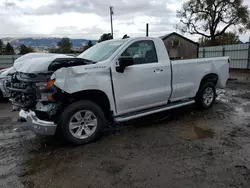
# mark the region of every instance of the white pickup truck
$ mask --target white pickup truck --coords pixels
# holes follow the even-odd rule
[[[32,131],[38,134],[45,135],[54,135],[56,130],[60,130],[65,138],[74,144],[84,144],[92,141],[100,135],[101,131],[107,122],[122,122],[130,120],[163,111],[195,103],[201,107],[208,108],[213,105],[216,97],[216,87],[224,88],[229,75],[229,57],[222,57],[174,61],[170,61],[166,48],[162,40],[158,38],[145,37],[143,38],[132,38],[121,40],[112,40],[99,43],[89,49],[76,57],[59,54],[45,54],[33,53],[25,55],[16,60],[14,64],[16,72],[6,84],[11,92],[11,100],[13,104],[21,109],[20,116],[26,119]]]

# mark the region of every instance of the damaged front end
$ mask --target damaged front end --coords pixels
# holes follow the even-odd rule
[[[86,65],[96,63],[85,59],[67,56],[62,58],[62,55],[42,54],[30,54],[20,57],[23,58],[13,65],[17,70],[7,81],[7,87],[10,92],[10,100],[15,108],[19,110],[30,111],[34,112],[39,119],[47,121],[51,121],[55,122],[57,116],[62,103],[61,100],[56,100],[55,99],[62,91],[53,85],[55,80],[51,80],[51,75],[56,71],[60,69],[69,67]],[[34,60],[37,60],[36,65]],[[41,56],[43,61],[41,63]],[[60,58],[54,58],[59,56]],[[28,59],[29,56],[32,59]],[[37,73],[38,70],[41,73]],[[59,99],[60,97],[56,98]],[[27,56],[27,58],[24,57]]]
[[[54,80],[50,80],[51,74],[53,73],[38,74],[24,73],[16,72],[8,79],[6,84],[10,92],[10,100],[15,108],[18,110],[31,111],[35,112],[38,119],[49,121],[54,121],[57,113],[57,109],[60,107],[60,102],[54,101],[53,97],[57,92],[57,88],[53,84]]]
[[[54,135],[57,128],[57,121],[65,106],[66,102],[65,92],[60,89],[54,85],[55,80],[51,79],[52,74],[56,71],[62,68],[85,65],[95,63],[85,59],[67,56],[65,55],[43,54],[28,54],[23,56],[14,63],[14,67],[17,71],[7,80],[6,85],[10,93],[10,100],[15,108],[20,111],[20,117],[26,119],[29,125],[30,129],[34,132],[38,134],[45,135]]]

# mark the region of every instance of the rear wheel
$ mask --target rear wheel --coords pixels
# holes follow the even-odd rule
[[[196,96],[195,101],[196,99],[196,104],[200,107],[204,109],[206,109],[212,107],[215,101],[216,95],[216,91],[214,83],[210,82],[204,82],[201,86]]]
[[[63,135],[67,140],[73,144],[77,145],[86,144],[95,140],[99,137],[102,130],[105,124],[105,117],[103,112],[101,108],[96,104],[90,101],[79,101],[72,104],[68,107],[65,110],[62,114],[59,123],[60,121],[61,128]]]

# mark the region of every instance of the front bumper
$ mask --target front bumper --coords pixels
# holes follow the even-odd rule
[[[37,118],[35,112],[31,111],[26,111],[22,110],[19,112],[19,116],[22,118],[26,119],[27,122],[29,127],[31,130],[33,132],[40,135],[50,136],[55,134],[57,126],[54,122],[46,121],[41,120]]]

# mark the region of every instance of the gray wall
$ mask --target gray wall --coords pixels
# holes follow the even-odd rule
[[[246,69],[250,68],[249,66],[250,60],[250,55],[249,44],[238,44],[236,45],[227,45],[221,46],[207,47],[199,48],[199,57],[201,58],[212,57],[229,56],[231,61],[230,66],[232,68],[242,69]]]
[[[15,60],[20,57],[22,56],[20,55],[0,55],[0,69],[7,68],[12,66],[14,61]]]

